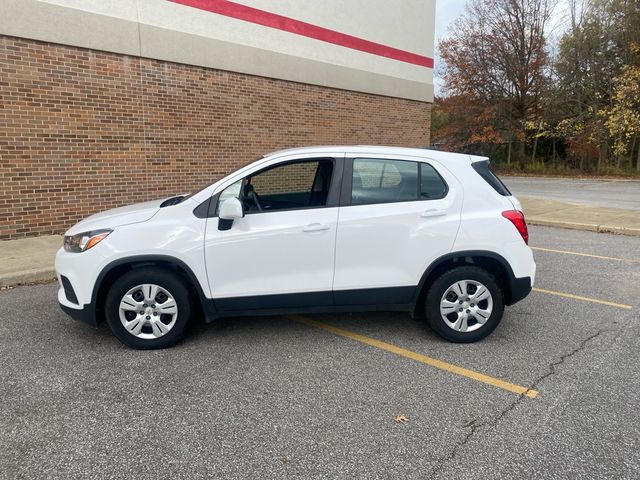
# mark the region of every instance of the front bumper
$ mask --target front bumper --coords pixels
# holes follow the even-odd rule
[[[97,328],[98,323],[94,306],[92,304],[84,305],[76,305],[69,301],[66,295],[64,287],[61,286],[58,292],[58,302],[61,309],[67,314],[73,318],[91,326]]]
[[[97,321],[94,310],[91,308],[74,309],[60,303],[60,307],[63,311],[74,319],[82,322],[95,328],[98,326]]]
[[[101,244],[83,253],[68,253],[62,247],[56,254],[55,267],[60,287],[58,294],[58,301],[62,310],[73,318],[96,328],[98,322],[93,295],[93,291],[96,280],[96,272],[100,271],[104,257],[101,251]]]

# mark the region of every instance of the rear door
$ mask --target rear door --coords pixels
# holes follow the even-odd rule
[[[462,199],[461,185],[446,168],[434,161],[402,156],[359,156],[345,160],[345,171],[338,222],[334,282],[334,302],[338,305],[399,304],[409,303],[424,272],[435,259],[451,251],[460,222]]]

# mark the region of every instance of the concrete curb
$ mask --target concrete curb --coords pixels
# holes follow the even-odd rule
[[[615,226],[600,225],[598,228],[598,232],[603,233],[609,233],[622,235],[633,236],[640,236],[640,228],[631,228]]]
[[[544,226],[560,228],[582,230],[590,231],[594,232],[598,232],[598,225],[594,224],[589,224],[573,222],[569,222],[545,219],[533,216],[534,217],[526,217],[527,223],[531,225]]]
[[[0,288],[7,287],[12,287],[24,284],[49,281],[57,278],[53,268],[46,268],[44,269],[33,269],[15,272],[8,274],[0,275]]]
[[[569,229],[590,231],[594,232],[616,234],[630,236],[640,236],[640,229],[615,226],[592,224],[587,224],[575,222],[555,221],[533,216],[526,218],[527,223],[531,225]]]

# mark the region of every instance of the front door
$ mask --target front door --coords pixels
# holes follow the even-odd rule
[[[300,159],[282,162],[266,167],[248,175],[230,186],[219,195],[219,204],[231,196],[239,197],[245,212],[244,218],[234,220],[230,229],[220,229],[218,217],[208,219],[206,230],[205,256],[209,281],[216,307],[224,311],[323,306],[332,305],[331,289],[333,280],[339,187],[335,180],[342,170],[341,159],[322,158],[318,159]]]

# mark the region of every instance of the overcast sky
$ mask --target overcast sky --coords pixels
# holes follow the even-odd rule
[[[439,93],[441,86],[441,82],[438,75],[439,56],[437,50],[437,45],[440,39],[446,36],[448,28],[459,15],[463,12],[466,0],[436,0],[436,21],[435,36],[436,52],[434,76],[434,83],[436,94]]]
[[[448,27],[463,11],[467,0],[436,0],[436,42],[445,35]]]

